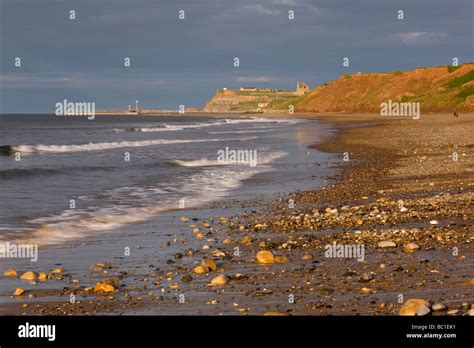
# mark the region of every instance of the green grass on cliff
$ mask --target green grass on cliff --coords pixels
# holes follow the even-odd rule
[[[451,88],[457,88],[461,87],[465,84],[469,82],[474,80],[474,70],[471,71],[463,75],[452,79],[447,83],[445,85],[446,87]]]
[[[456,95],[456,97],[461,99],[464,100],[468,97],[472,95],[474,95],[474,85],[472,85],[464,89]]]

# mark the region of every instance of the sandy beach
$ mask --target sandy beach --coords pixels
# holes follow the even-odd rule
[[[156,226],[150,225],[150,233],[131,234],[133,254],[128,260],[107,251],[107,247],[121,242],[112,234],[66,247],[59,245],[50,247],[48,253],[59,261],[45,269],[16,269],[18,276],[11,277],[11,293],[24,282],[26,291],[2,306],[1,315],[140,314],[167,315],[176,314],[277,315],[398,315],[404,302],[412,298],[427,300],[431,315],[472,315],[474,306],[473,242],[474,182],[474,115],[428,114],[416,120],[406,117],[383,117],[377,114],[338,114],[294,115],[298,117],[316,119],[334,129],[334,135],[310,146],[333,155],[331,169],[338,174],[328,177],[324,186],[313,190],[290,192],[276,200],[256,199],[252,205],[215,203],[205,210],[163,213],[164,219],[169,222],[168,242],[158,250],[151,243]],[[329,257],[326,251],[331,246],[353,246],[358,255]],[[45,272],[47,279],[29,284],[17,278],[26,271]],[[99,249],[108,257],[100,258]],[[181,227],[174,231],[177,222]]]

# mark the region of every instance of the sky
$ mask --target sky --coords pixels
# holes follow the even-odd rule
[[[221,88],[237,88],[241,86],[270,87],[293,90],[298,80],[308,83],[312,88],[349,73],[404,70],[451,64],[454,56],[462,63],[474,61],[473,0],[186,0],[0,0],[0,113],[54,113],[56,103],[65,100],[75,102],[94,102],[97,109],[126,108],[138,98],[142,108],[178,109],[179,105],[201,107]],[[343,67],[343,57],[349,58],[349,67]],[[234,67],[234,57],[239,57],[240,66]],[[130,58],[130,67],[125,66],[125,57]],[[21,66],[15,66],[16,58],[21,58]],[[398,19],[399,10],[403,10],[403,20]],[[179,19],[180,10],[184,11],[185,19]],[[294,19],[289,19],[289,11],[294,11]],[[75,11],[75,18],[71,19],[71,10]]]

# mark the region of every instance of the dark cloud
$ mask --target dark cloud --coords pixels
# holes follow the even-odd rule
[[[357,1],[329,0],[267,0],[263,1],[241,0],[127,0],[78,0],[74,1],[32,0],[0,0],[1,59],[0,64],[0,112],[49,112],[57,99],[80,100],[87,98],[96,102],[98,107],[124,107],[138,96],[145,107],[174,108],[181,104],[201,106],[220,87],[234,88],[244,84],[290,89],[299,78],[314,86],[351,72],[411,69],[420,66],[446,65],[455,55],[462,62],[473,61],[472,0],[361,0]],[[351,67],[342,68],[342,57],[350,57]],[[14,57],[22,57],[22,68],[14,68]],[[131,57],[131,68],[122,67],[124,57]],[[241,67],[233,68],[233,57],[240,57]],[[404,10],[405,20],[398,21],[397,10]],[[178,20],[178,10],[185,10],[185,21]],[[76,20],[69,20],[69,10],[76,10]],[[295,10],[295,20],[288,20],[288,10]]]

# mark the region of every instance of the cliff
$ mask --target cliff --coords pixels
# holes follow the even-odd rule
[[[474,111],[474,63],[467,63],[458,67],[446,66],[427,68],[420,68],[409,71],[397,71],[385,73],[366,73],[347,75],[342,76],[338,79],[318,87],[303,95],[298,96],[295,92],[287,91],[262,91],[218,90],[215,96],[209,100],[202,111],[206,112],[272,112],[277,111],[288,112],[289,106],[293,105],[296,112],[380,112],[380,104],[389,100],[400,102],[419,102],[422,112],[432,112]]]
[[[340,111],[355,112],[380,112],[380,104],[389,100],[403,102],[419,102],[421,107],[422,111],[474,111],[474,63],[468,63],[458,67],[446,66],[427,68],[421,68],[406,72],[398,71],[387,73],[368,73],[348,75],[343,76],[336,80],[318,87],[295,101],[295,111],[304,112],[336,112]]]
[[[205,112],[263,112],[263,110],[271,109],[276,105],[296,99],[297,97],[294,92],[286,91],[251,91],[229,90],[218,90],[213,98],[209,100],[203,110]]]

